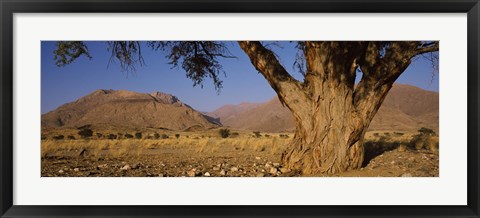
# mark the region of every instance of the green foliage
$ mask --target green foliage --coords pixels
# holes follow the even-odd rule
[[[154,139],[159,139],[160,138],[160,134],[158,133],[154,133],[154,137],[153,135]]]
[[[155,50],[161,50],[167,53],[166,58],[170,60],[169,64],[175,67],[181,66],[186,72],[186,76],[194,82],[194,86],[199,85],[203,88],[203,80],[208,77],[212,79],[215,87],[218,92],[222,87],[222,82],[219,78],[220,74],[225,74],[222,67],[218,61],[218,57],[227,58],[234,58],[230,54],[226,45],[225,42],[213,41],[153,41],[148,43],[148,45]]]
[[[117,139],[117,135],[113,134],[109,134],[107,137],[109,139]]]
[[[290,137],[286,134],[280,134],[279,137],[282,138],[288,138]]]
[[[259,131],[255,131],[254,133],[253,131],[254,137],[258,138],[262,136]]]
[[[162,139],[166,139],[169,138],[169,135],[165,134],[162,134],[161,137]]]
[[[75,137],[73,135],[70,135],[66,137],[71,140],[75,140]]]
[[[88,49],[84,42],[78,41],[59,41],[56,46],[56,50],[54,52],[54,60],[56,61],[56,65],[60,67],[67,65],[71,63],[78,58],[83,55],[88,56],[86,57],[91,58],[90,53],[89,55]]]
[[[135,132],[135,138],[137,139],[141,139],[142,137],[142,133],[141,132],[137,132],[136,134]]]
[[[175,137],[178,139],[180,136],[180,134],[175,134]]]
[[[128,133],[127,133],[123,136],[126,136],[124,137],[129,139],[134,137],[134,136]]]
[[[88,138],[93,136],[93,131],[91,129],[85,128],[83,129],[82,129],[77,133],[83,138]]]

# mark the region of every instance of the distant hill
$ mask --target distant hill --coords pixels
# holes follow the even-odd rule
[[[160,128],[174,130],[203,129],[213,128],[219,126],[212,118],[198,112],[172,95],[158,92],[147,94],[121,90],[98,90],[90,94],[80,98],[76,101],[65,104],[55,110],[42,115],[42,127],[69,127],[76,128],[87,125],[103,125],[123,127],[144,128]]]
[[[386,130],[409,131],[414,131],[422,127],[426,127],[434,129],[438,131],[439,121],[439,95],[437,92],[427,91],[414,86],[399,84],[394,84],[371,124],[368,130]],[[246,103],[237,106],[233,105],[224,106],[212,112],[208,113],[208,115],[218,119],[224,126],[228,126],[232,128],[256,131],[275,132],[292,132],[295,128],[293,118],[290,112],[287,108],[282,106],[277,97],[269,101],[261,104],[252,104],[255,106],[245,107]]]

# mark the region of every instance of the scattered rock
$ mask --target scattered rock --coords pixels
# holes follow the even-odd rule
[[[283,173],[287,173],[291,171],[292,170],[290,170],[286,168],[280,168],[280,172]]]
[[[263,177],[266,175],[263,173],[258,173],[254,176],[259,177]]]
[[[223,176],[227,175],[226,174],[225,170],[222,169],[219,174]]]
[[[131,169],[137,169],[138,168],[138,164],[133,164],[131,167]]]
[[[256,160],[260,160],[262,158],[260,157],[255,157]]]
[[[96,166],[101,169],[102,168],[106,168],[109,166],[107,164],[104,164]]]
[[[209,177],[210,177],[210,173],[208,172],[207,171],[204,175],[204,176]]]
[[[238,168],[237,167],[233,167],[229,170],[233,172],[237,172],[238,170]]]
[[[125,171],[127,170],[130,170],[131,168],[131,166],[127,164],[128,165],[126,165],[119,169]]]
[[[189,171],[188,170],[187,175],[190,177],[195,177],[196,173],[196,171],[197,170],[193,169]]]
[[[275,167],[279,167],[280,165],[280,163],[273,163],[274,168]]]
[[[409,173],[404,173],[406,174],[402,174],[401,177],[413,177],[413,175]]]
[[[164,174],[158,174],[158,177],[164,177]]]
[[[76,172],[79,172],[81,170],[78,168],[74,168],[75,173]]]
[[[59,170],[58,173],[63,174],[64,172],[64,170]]]
[[[212,168],[214,169],[212,170],[216,171],[220,170],[220,167],[216,167],[218,166]]]
[[[278,171],[277,168],[273,167],[271,168],[270,169],[269,173],[272,174],[277,174]]]

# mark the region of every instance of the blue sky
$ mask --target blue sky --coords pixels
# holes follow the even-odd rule
[[[55,48],[55,42],[41,42],[41,110],[42,114],[55,109],[61,105],[75,100],[96,90],[101,89],[128,90],[137,92],[148,93],[158,91],[172,94],[176,96],[183,102],[200,111],[212,111],[226,104],[237,104],[243,102],[264,102],[274,97],[275,93],[264,78],[257,72],[248,59],[235,42],[228,42],[229,51],[238,58],[231,59],[222,59],[221,63],[226,73],[226,77],[221,75],[223,82],[223,89],[217,94],[212,81],[207,78],[202,89],[200,86],[193,87],[193,82],[185,76],[184,70],[180,68],[171,68],[163,52],[156,52],[146,48],[142,50],[146,66],[138,67],[134,74],[128,74],[122,72],[118,63],[109,63],[110,56],[105,42],[86,42],[93,59],[82,57],[65,67],[56,67],[53,52]],[[438,74],[435,74],[432,81],[432,64],[423,58],[417,58],[400,77],[396,83],[410,84],[427,90],[438,91]],[[269,47],[276,52],[285,68],[298,80],[303,77],[292,68],[296,52],[294,43],[280,42],[281,47],[273,46]]]

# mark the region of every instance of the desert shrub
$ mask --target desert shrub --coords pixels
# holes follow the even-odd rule
[[[83,138],[88,138],[93,136],[93,132],[92,130],[87,128],[85,128],[81,129],[78,133],[78,135],[79,135]]]
[[[97,138],[102,138],[103,136],[103,134],[101,133],[96,133]]]
[[[180,134],[175,134],[175,137],[178,139],[180,136]]]
[[[127,133],[123,136],[126,136],[124,137],[129,139],[134,137],[134,136],[128,133]]]
[[[135,138],[137,139],[141,139],[142,137],[142,133],[141,132],[137,132],[136,134],[135,132]]]
[[[232,138],[235,138],[239,136],[239,133],[238,132],[234,132],[230,134],[231,139]]]
[[[398,136],[402,136],[405,134],[401,132],[394,132],[394,135]]]
[[[269,137],[271,136],[268,134],[263,135],[268,138]]]
[[[423,127],[419,129],[418,132],[423,135],[431,136],[435,136],[436,134],[434,130],[424,127]]]
[[[390,136],[390,133],[388,132],[384,132],[385,137],[386,136]]]
[[[73,135],[70,135],[66,137],[71,140],[75,140],[75,137]]]
[[[153,134],[154,139],[159,139],[161,135],[158,133],[154,133],[154,136]]]
[[[290,137],[286,134],[280,134],[279,137],[282,138],[288,138]]]
[[[254,137],[258,138],[262,136],[259,131],[255,131],[254,133],[253,131]]]
[[[372,134],[374,135],[372,136],[379,137],[379,133],[377,132]]]
[[[52,137],[54,138],[52,139],[57,140],[63,140],[65,138],[64,135],[57,135]]]
[[[438,151],[439,144],[438,139],[438,137],[434,136],[427,135],[421,134],[417,134],[419,135],[416,135],[411,139],[409,144],[408,146],[413,149],[419,150],[426,149],[433,151]]]
[[[219,133],[222,138],[227,138],[230,134],[230,130],[228,129],[221,129],[220,128]]]
[[[117,135],[113,134],[109,134],[107,137],[109,139],[117,139]]]
[[[165,134],[162,134],[161,137],[162,139],[166,139],[169,138],[169,135]]]

